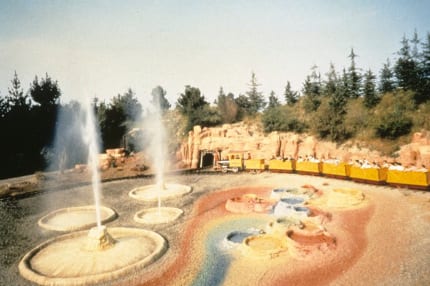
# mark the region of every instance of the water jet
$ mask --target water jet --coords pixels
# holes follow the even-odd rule
[[[92,173],[92,186],[95,206],[90,208],[72,208],[72,213],[66,209],[60,210],[43,218],[39,221],[42,226],[57,226],[63,222],[65,217],[73,216],[82,218],[88,216],[88,209],[95,215],[96,226],[87,231],[77,231],[53,238],[37,246],[23,257],[18,266],[20,274],[27,279],[40,285],[84,285],[107,282],[135,272],[153,262],[163,254],[167,248],[166,240],[160,235],[155,232],[141,229],[117,227],[107,229],[102,223],[102,208],[100,202],[100,195],[101,191],[98,156],[98,141],[92,106],[88,104],[86,119],[86,127],[83,131],[88,147],[88,164]],[[78,227],[87,226],[90,223],[81,223]],[[90,220],[92,225],[94,220]]]
[[[153,168],[155,172],[155,184],[140,187],[133,189],[128,193],[130,197],[138,200],[151,202],[156,200],[158,203],[157,208],[149,208],[141,210],[134,215],[134,221],[145,224],[152,224],[167,223],[175,220],[181,216],[183,212],[181,209],[170,207],[161,207],[162,200],[171,199],[183,196],[191,192],[192,187],[180,184],[165,183],[166,159],[166,152],[167,154],[165,130],[163,123],[161,100],[164,91],[161,87],[153,88],[152,94],[153,98],[153,113],[150,114],[151,120],[148,120],[149,124],[144,127],[147,131],[149,139],[148,153],[152,156]]]

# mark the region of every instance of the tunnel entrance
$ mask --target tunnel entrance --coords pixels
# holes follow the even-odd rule
[[[211,150],[201,150],[200,153],[200,163],[199,167],[201,168],[205,168],[214,167],[216,162],[215,163],[215,158],[220,158],[216,155],[218,154],[217,151]]]

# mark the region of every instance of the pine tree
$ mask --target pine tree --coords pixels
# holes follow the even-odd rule
[[[31,102],[28,95],[24,94],[22,87],[21,89],[21,84],[16,71],[15,70],[14,77],[11,81],[12,85],[12,87],[8,89],[9,95],[7,98],[8,106],[9,104],[9,109],[11,109],[15,110],[19,112],[24,112],[29,111],[31,106]]]
[[[422,45],[422,57],[421,61],[422,73],[422,86],[423,101],[426,101],[430,99],[430,32],[428,32],[427,35],[426,40]]]
[[[323,138],[328,137],[332,140],[338,142],[345,140],[349,135],[345,126],[346,106],[348,99],[348,90],[349,78],[344,68],[342,76],[339,78],[332,63],[331,64],[328,73],[326,74],[327,78],[324,85],[324,96],[328,99],[328,103],[323,103],[317,112],[316,122],[315,122],[319,135]]]
[[[126,125],[132,126],[135,121],[140,120],[142,113],[142,107],[138,100],[134,91],[129,87],[126,92],[121,95],[119,93],[116,98],[112,98],[111,106],[115,106],[121,110],[125,116],[126,121]],[[166,102],[163,101],[165,93],[165,91],[160,87],[155,88],[155,92],[160,92],[160,99],[159,103],[161,108],[165,108]],[[154,100],[152,103],[155,104]]]
[[[412,55],[411,48],[409,44],[409,40],[404,36],[401,42],[402,46],[398,53],[399,56],[396,62],[394,69],[397,80],[397,86],[405,90],[417,91],[419,83],[419,69],[418,64]]]
[[[348,136],[345,126],[344,122],[345,116],[347,112],[346,109],[347,99],[344,95],[341,88],[336,88],[330,96],[329,107],[329,112],[328,117],[329,115],[330,129],[330,136],[331,140],[338,142],[343,140],[347,138]],[[342,83],[336,79],[336,85],[334,86],[338,86]]]
[[[338,81],[334,65],[332,64],[334,63],[330,63],[329,72],[326,74],[327,78],[327,79],[324,86],[324,90],[323,94],[326,96],[329,96],[335,93],[337,88]]]
[[[315,65],[310,69],[312,69],[311,78],[311,93],[316,96],[322,95],[321,94],[321,76],[319,72],[317,72],[318,68],[319,67]]]
[[[216,102],[215,100],[216,105],[217,103],[217,108],[220,116],[223,123],[232,123],[236,121],[238,114],[239,108],[236,102],[232,93],[229,93],[227,96],[221,86],[219,92]]]
[[[61,91],[58,85],[58,81],[53,81],[46,73],[45,78],[43,78],[39,81],[37,75],[33,81],[29,91],[31,96],[34,101],[44,108],[46,107],[48,108],[53,106],[59,103],[59,99],[61,95]]]
[[[218,107],[221,106],[223,106],[226,98],[226,95],[224,91],[222,85],[219,90],[217,98],[214,103],[218,105]]]
[[[6,115],[9,109],[9,104],[8,106],[7,98],[2,96],[1,92],[0,94],[0,119],[4,118]]]
[[[308,75],[305,80],[303,84],[302,92],[304,96],[308,96],[312,95],[312,85],[310,76]]]
[[[341,79],[337,79],[337,75],[334,80],[333,73],[328,81],[330,81],[329,88],[324,88],[325,97],[315,114],[313,120],[313,127],[321,138],[328,138],[331,140],[338,142],[342,141],[349,136],[345,126],[346,106],[348,100],[343,89],[343,84]],[[333,72],[334,68],[330,71]]]
[[[294,91],[291,89],[291,85],[289,81],[287,81],[287,84],[285,88],[284,95],[286,103],[291,106],[295,104],[298,100],[298,92]]]
[[[243,119],[243,118],[246,114],[250,114],[251,104],[248,97],[246,95],[240,94],[239,95],[236,99],[235,97],[235,102],[237,105],[239,109],[237,118],[238,120]]]
[[[425,81],[423,75],[424,72],[422,62],[423,54],[419,50],[420,40],[418,37],[417,31],[415,29],[412,39],[410,40],[412,47],[411,54],[411,58],[414,65],[414,69],[412,77],[413,79],[413,85],[414,85],[413,89],[415,92],[414,99],[417,104],[421,103],[427,100],[430,96],[430,95],[426,93],[425,88]]]
[[[418,37],[417,31],[415,29],[413,37],[411,40],[412,47],[411,56],[413,61],[418,62],[420,61],[420,55],[418,47],[420,43],[420,41]]]
[[[379,101],[379,99],[376,93],[375,82],[376,77],[372,72],[370,69],[365,73],[364,77],[363,92],[364,100],[364,104],[367,108],[371,108],[375,106],[376,106]]]
[[[282,105],[279,102],[279,101],[274,91],[271,91],[269,98],[268,108],[272,108]]]
[[[138,101],[133,91],[130,87],[124,94],[119,94],[111,99],[110,103],[107,105],[103,103],[98,104],[98,99],[94,98],[94,106],[100,123],[100,127],[104,148],[113,148],[116,146],[120,146],[124,136],[128,130],[134,127],[136,121],[140,120],[142,112],[142,106]]]
[[[185,92],[181,94],[177,101],[176,105],[179,110],[183,115],[187,115],[194,112],[195,110],[200,108],[203,106],[207,105],[208,103],[203,95],[202,96],[199,88],[193,87],[187,85],[185,88]]]
[[[349,98],[349,81],[347,71],[346,73],[345,67],[342,72],[342,76],[339,80],[339,82],[337,86],[337,91],[341,94],[346,98]]]
[[[258,112],[264,108],[266,104],[264,97],[262,93],[258,91],[258,87],[261,85],[257,83],[257,80],[254,72],[252,72],[251,80],[249,84],[250,90],[246,93],[248,97],[250,104],[250,111],[249,109],[250,114],[254,114]]]
[[[317,66],[313,66],[312,68],[312,72],[310,76],[307,76],[305,82],[304,81],[302,92],[304,96],[304,108],[306,112],[311,112],[317,110],[319,106],[321,103],[321,80],[319,72],[317,72]]]
[[[422,45],[422,62],[423,78],[429,80],[430,80],[430,32],[427,33],[426,41]]]
[[[357,54],[355,54],[353,49],[351,49],[350,55],[347,57],[351,58],[351,63],[349,68],[348,71],[349,85],[348,83],[349,93],[349,97],[353,98],[357,98],[360,97],[361,93],[361,77],[358,71],[357,70],[355,62],[355,58],[357,57]]]
[[[379,83],[378,90],[381,94],[385,94],[386,93],[391,92],[395,89],[394,74],[391,68],[389,59],[386,60],[388,61],[384,64],[382,69],[380,73],[380,79]]]
[[[395,74],[397,79],[397,83],[400,88],[407,89],[410,87],[409,80],[411,68],[412,59],[411,59],[409,42],[407,38],[404,36],[401,42],[402,46],[399,52],[398,53],[399,57],[397,60],[395,67]]]
[[[206,114],[206,111],[208,111],[209,104],[201,93],[199,88],[193,87],[187,85],[185,88],[185,92],[181,94],[176,103],[177,108],[181,114],[187,116],[187,125],[185,129],[188,133],[195,125],[199,125],[204,123]]]

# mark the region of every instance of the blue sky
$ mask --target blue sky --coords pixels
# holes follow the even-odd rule
[[[291,82],[293,89],[300,90],[304,80],[313,65],[317,65],[323,77],[332,61],[338,72],[349,65],[348,55],[352,47],[358,56],[357,67],[378,73],[387,58],[394,60],[403,36],[411,38],[415,29],[422,40],[430,29],[430,1],[226,1],[10,1],[0,0],[0,94],[5,95],[16,70],[26,92],[35,75],[44,76],[46,72],[58,81],[63,93],[62,102],[96,96],[107,100],[131,87],[143,103],[155,86],[160,85],[167,90],[167,98],[173,104],[186,85],[198,87],[210,103],[215,99],[221,85],[226,92],[245,93],[253,70],[262,90],[267,96],[272,89],[281,98],[287,81]]]

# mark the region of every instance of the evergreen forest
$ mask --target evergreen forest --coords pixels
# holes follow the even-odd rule
[[[383,63],[379,71],[361,68],[356,62],[360,52],[353,49],[345,52],[346,69],[338,70],[333,62],[327,71],[320,71],[318,66],[311,67],[308,75],[304,78],[301,90],[293,90],[287,78],[283,94],[263,94],[256,74],[252,71],[248,86],[243,93],[236,94],[226,91],[220,86],[215,102],[208,102],[201,90],[197,87],[187,85],[173,104],[166,99],[167,90],[160,86],[155,87],[150,94],[152,104],[160,108],[168,131],[175,139],[169,141],[169,149],[172,153],[195,124],[208,127],[245,120],[260,124],[265,132],[280,131],[312,134],[321,139],[342,143],[353,140],[373,143],[373,147],[389,153],[409,138],[411,132],[430,130],[430,32],[422,39],[416,32],[410,37],[401,38],[399,50]],[[10,87],[0,87],[0,128],[2,135],[0,146],[3,151],[0,178],[14,177],[58,167],[55,163],[54,140],[63,140],[60,145],[75,149],[83,144],[82,138],[54,138],[57,131],[72,128],[63,122],[75,123],[81,120],[77,116],[83,107],[80,102],[73,101],[63,104],[61,100],[62,93],[60,83],[49,75],[35,76],[28,90],[24,90],[17,71],[11,71]],[[94,98],[92,103],[98,123],[103,150],[123,146],[124,136],[134,128],[139,127],[138,122],[150,120],[152,110],[141,105],[133,89],[129,89],[107,101]],[[68,167],[85,162],[85,152],[77,153],[68,163]]]

